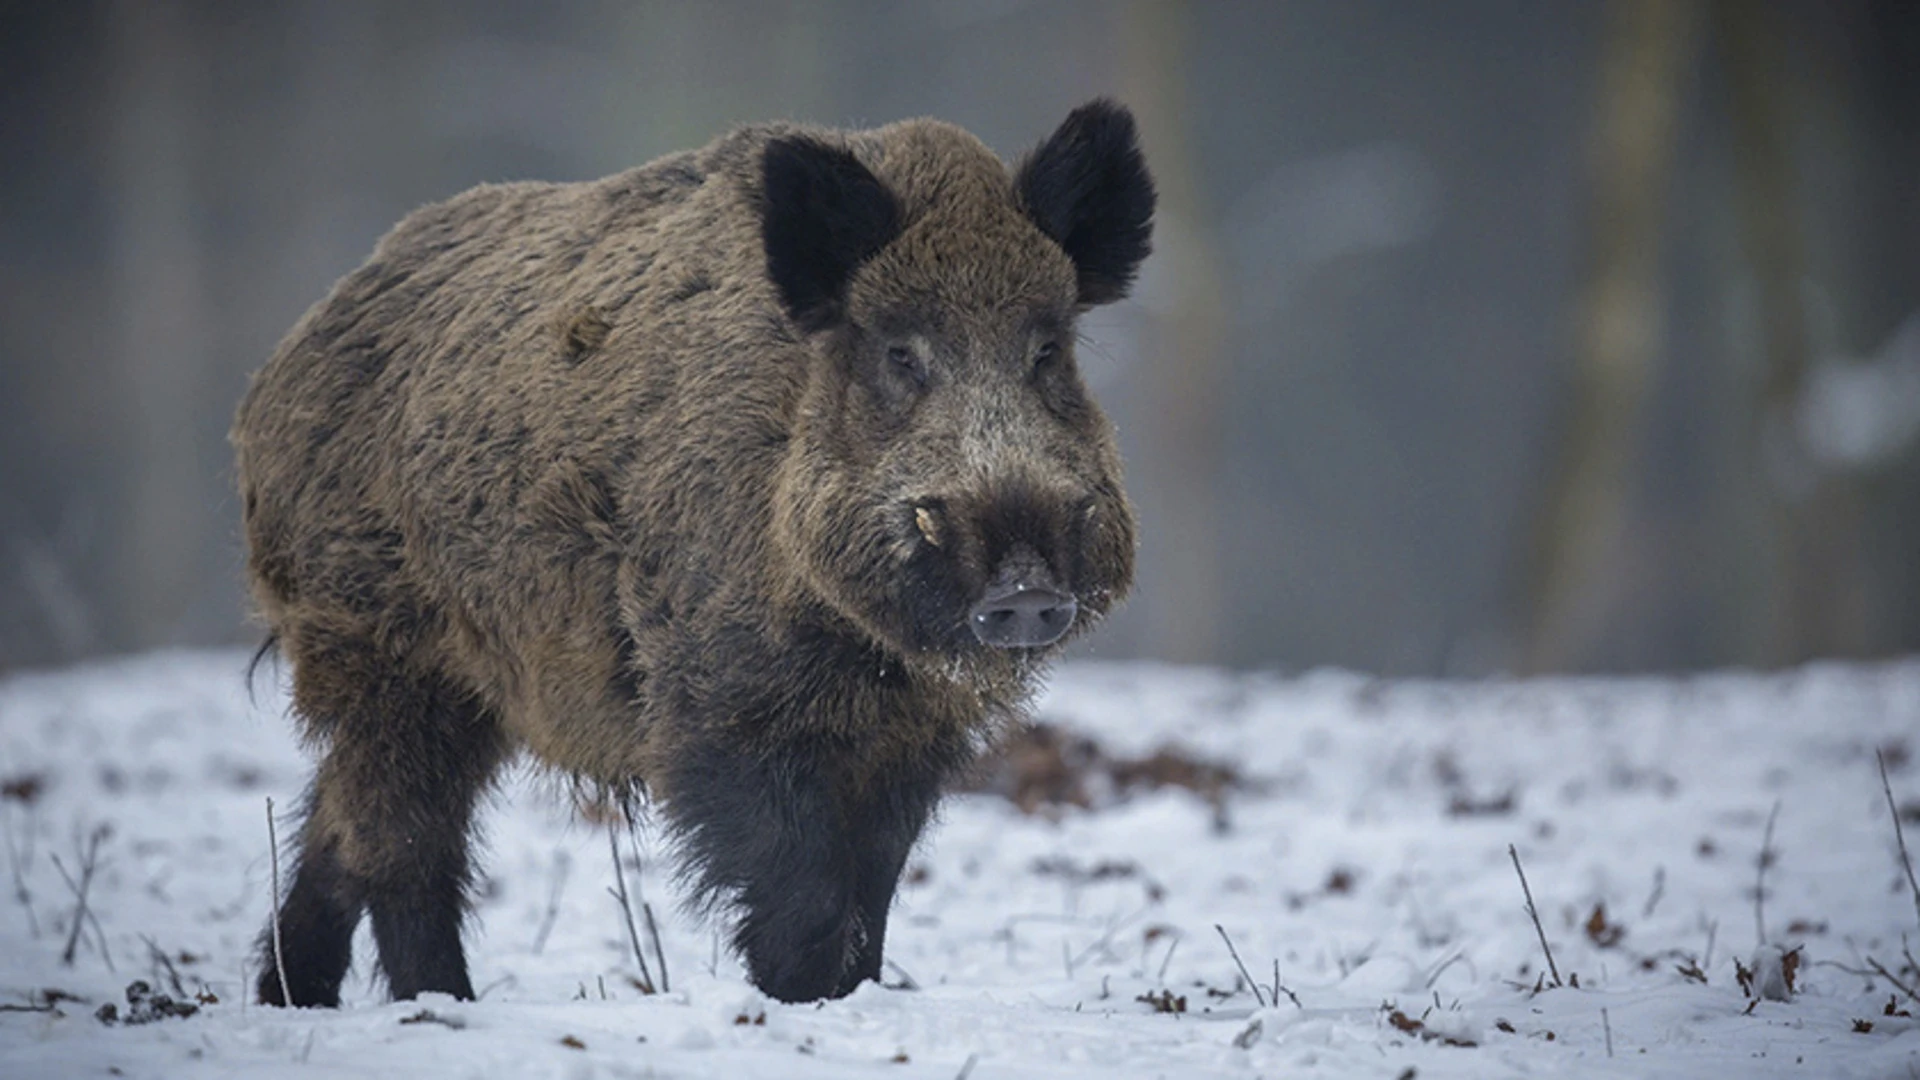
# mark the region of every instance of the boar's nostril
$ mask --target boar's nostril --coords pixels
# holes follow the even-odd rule
[[[1049,588],[1017,585],[992,586],[971,611],[969,621],[976,638],[985,645],[1002,648],[1035,647],[1050,644],[1064,635],[1073,623],[1078,608],[1074,598]]]

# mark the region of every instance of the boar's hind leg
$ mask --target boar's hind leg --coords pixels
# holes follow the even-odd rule
[[[364,905],[358,886],[344,874],[329,841],[314,838],[311,814],[299,847],[292,887],[280,907],[282,950],[286,977],[285,994],[280,979],[280,966],[275,961],[272,924],[263,930],[258,950],[261,963],[256,993],[262,1004],[335,1007],[339,1002],[339,987],[350,965],[352,936]]]
[[[789,745],[776,749],[715,743],[681,754],[666,808],[701,884],[709,896],[731,898],[739,914],[733,940],[756,986],[775,999],[791,1002],[846,996],[863,980],[879,978],[887,915],[904,861],[927,820],[939,791],[940,771],[894,771],[873,785],[855,785],[846,778],[849,748],[836,745]]]
[[[469,837],[475,803],[505,755],[505,743],[494,720],[475,701],[437,679],[399,670],[396,661],[368,652],[337,648],[306,658],[295,656],[295,706],[328,746],[314,782],[299,868],[282,914],[282,940],[295,1003],[334,1004],[352,930],[362,906],[370,913],[381,968],[396,999],[409,999],[429,990],[473,998],[459,934],[470,876]],[[278,999],[277,975],[268,954],[261,984],[263,1001]]]

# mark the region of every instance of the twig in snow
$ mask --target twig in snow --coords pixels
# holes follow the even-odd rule
[[[1515,846],[1510,843],[1509,852],[1522,886],[1526,904],[1526,909],[1535,927],[1553,978],[1553,986],[1558,987],[1563,984],[1549,946]]]
[[[178,972],[173,962],[149,935],[141,934],[141,939],[150,949],[150,959],[154,966],[155,976],[157,980],[163,968],[173,993],[178,997],[184,998],[186,994]]]
[[[638,987],[644,994],[653,994],[655,990],[650,968],[645,958],[634,919],[617,844],[617,836],[610,824],[608,828],[609,848],[618,887],[607,890],[620,905],[629,939],[640,973]]]
[[[1643,919],[1651,917],[1657,905],[1663,896],[1666,877],[1664,866],[1656,866],[1653,885],[1650,895],[1643,908]]]
[[[885,960],[884,964],[898,975],[900,982],[889,988],[898,990],[911,991],[922,989],[915,978],[902,967],[892,960]]]
[[[670,981],[657,923],[643,890],[638,891],[643,916],[660,973],[659,989],[661,993],[670,993]],[[630,805],[622,803],[622,812],[626,822],[628,837],[637,870],[644,866],[638,836],[638,823]]]
[[[1920,1003],[1920,990],[1906,984],[1889,971],[1875,959],[1869,956],[1865,959],[1867,964],[1884,979],[1907,995],[1912,1000]]]
[[[649,902],[642,900],[642,912],[660,971],[660,989],[662,993],[671,992],[666,962],[656,921]]]
[[[114,970],[104,933],[88,905],[88,891],[97,866],[98,847],[110,831],[103,823],[91,833],[79,863],[80,875],[77,883],[56,855],[50,853],[51,860],[75,897],[76,904],[68,939],[62,953],[62,963],[69,967],[73,965],[79,939],[84,927],[91,924],[97,937],[103,958],[110,972]]]
[[[1111,944],[1114,937],[1119,931],[1137,922],[1151,910],[1150,904],[1114,922],[1110,922],[1103,934],[1068,962],[1069,978],[1073,969],[1092,956],[1095,951],[1106,951],[1110,959],[1118,959],[1112,955]]]
[[[25,881],[23,867],[32,859],[33,821],[30,803],[27,818],[27,837],[29,845],[24,857],[15,842],[10,801],[0,803],[7,808],[4,817],[0,819],[0,830],[4,831],[9,864],[13,882],[15,899],[26,911],[31,936],[37,940],[40,932],[36,915],[31,902],[31,893]]]
[[[1432,968],[1424,980],[1424,986],[1429,990],[1433,989],[1438,980],[1445,971],[1455,964],[1464,962],[1468,965],[1469,971],[1474,973],[1473,977],[1477,979],[1477,972],[1463,950],[1456,950]]]
[[[1171,937],[1171,942],[1158,972],[1157,981],[1164,985],[1166,973],[1174,953],[1184,936],[1176,932]]]
[[[552,879],[547,906],[532,946],[533,955],[542,954],[545,944],[557,920],[559,912],[558,904],[567,879],[570,866],[570,858],[565,850],[556,848],[554,852]]]
[[[1611,1059],[1614,1055],[1614,1050],[1608,1011],[1604,1006],[1601,1010],[1603,1022],[1607,1055]]]
[[[1775,825],[1781,802],[1776,800],[1770,812],[1764,832],[1763,841],[1757,860],[1757,873],[1755,891],[1756,940],[1758,944],[1765,944],[1767,940],[1764,927],[1764,882],[1766,871],[1773,861],[1775,854],[1771,848]]]
[[[1909,884],[1910,893],[1915,907],[1916,919],[1920,922],[1920,880],[1916,880],[1914,866],[1905,843],[1899,812],[1892,794],[1883,752],[1876,750],[1876,758],[1895,833],[1902,864]]]
[[[1267,1004],[1261,986],[1253,979],[1238,954],[1236,949],[1227,933],[1220,924],[1215,924],[1215,929],[1225,943],[1242,977],[1255,994],[1257,1004],[1264,1008]]]
[[[1304,1008],[1299,998],[1292,990],[1281,983],[1279,976],[1279,964],[1276,956],[1273,963],[1272,1003],[1277,1006],[1279,996],[1282,992],[1289,998],[1296,1007],[1303,1010]]]
[[[290,993],[289,982],[285,971],[281,923],[280,898],[281,894],[277,840],[271,796],[266,798],[267,825],[269,834],[272,896],[272,939],[275,967],[284,1006],[293,1007],[295,1003]]]
[[[967,1080],[971,1073],[978,1059],[978,1054],[970,1054],[956,1075],[955,1080]]]

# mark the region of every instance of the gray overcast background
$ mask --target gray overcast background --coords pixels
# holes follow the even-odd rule
[[[485,180],[593,178],[708,139],[737,122],[782,117],[853,126],[930,113],[965,125],[1009,157],[1028,149],[1082,99],[1112,93],[1136,108],[1163,196],[1156,247],[1134,299],[1091,318],[1085,368],[1120,428],[1144,531],[1139,591],[1091,653],[1290,668],[1329,663],[1388,673],[1673,669],[1912,651],[1920,627],[1920,6],[1895,0],[1139,2],[757,3],[474,2],[70,3],[0,6],[0,671],[164,645],[249,641],[226,428],[247,377],[292,323],[407,210]]]

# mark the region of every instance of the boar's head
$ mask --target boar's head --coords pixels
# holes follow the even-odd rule
[[[773,541],[812,595],[870,635],[907,656],[1032,657],[1088,627],[1121,599],[1131,583],[1135,534],[1113,432],[1076,370],[1076,318],[1087,309],[1123,297],[1148,250],[1155,196],[1127,110],[1099,100],[1077,110],[1012,172],[975,139],[947,125],[917,120],[835,144],[805,136],[777,137],[764,151],[762,229],[769,277],[810,352],[808,387],[776,485]]]

